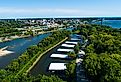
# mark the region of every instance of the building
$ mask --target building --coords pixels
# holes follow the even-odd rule
[[[66,47],[73,48],[75,47],[75,45],[67,44],[66,44],[65,43],[60,46]]]
[[[66,63],[52,63],[49,65],[49,69],[48,70],[53,72],[58,71],[62,71],[66,69]]]
[[[68,55],[64,54],[53,54],[49,57],[56,58],[62,58],[63,59],[68,58]]]
[[[57,48],[57,51],[64,52],[74,52],[74,50],[72,49],[63,49],[59,48],[58,50]]]
[[[64,43],[71,44],[77,45],[78,43],[79,42],[75,42],[67,41]]]

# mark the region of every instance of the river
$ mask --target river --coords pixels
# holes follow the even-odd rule
[[[102,25],[110,26],[114,28],[121,28],[121,20],[103,20]],[[95,22],[95,24],[101,24],[101,22]]]
[[[22,38],[9,41],[4,42],[0,42],[0,48],[2,48],[8,46],[7,50],[14,52],[14,53],[6,55],[7,56],[0,56],[0,69],[5,68],[12,60],[17,58],[23,53],[24,53],[29,46],[38,44],[41,40],[49,36],[50,35],[52,34],[50,33],[44,33],[46,34],[42,34],[32,37]],[[66,30],[70,30],[70,31],[74,28],[66,28]]]
[[[9,46],[7,49],[7,50],[12,51],[15,53],[9,54],[5,56],[0,57],[0,68],[5,68],[12,60],[17,58],[23,53],[24,53],[29,46],[38,44],[41,40],[49,36],[51,33],[47,33],[45,34],[41,34],[37,36],[25,38],[16,39],[11,41],[3,42],[0,43],[0,48],[2,48],[8,46]]]
[[[107,25],[112,27],[115,28],[121,28],[121,20],[104,20],[103,23],[103,25]]]

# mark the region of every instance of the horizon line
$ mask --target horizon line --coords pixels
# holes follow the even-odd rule
[[[57,16],[55,17],[51,16],[53,17],[49,16],[47,17],[10,17],[6,18],[8,17],[4,18],[0,18],[0,20],[5,19],[36,19],[41,18],[39,19],[50,18],[121,18],[121,16]]]

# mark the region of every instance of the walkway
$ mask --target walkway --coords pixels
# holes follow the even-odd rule
[[[76,72],[77,78],[77,82],[88,82],[90,81],[86,78],[85,71],[83,68],[82,63],[82,61],[81,61],[77,63]],[[81,58],[81,60],[82,60],[82,59]]]
[[[81,53],[77,54],[82,56],[79,56],[76,60],[77,65],[76,70],[77,82],[90,82],[87,78],[85,72],[85,71],[82,65],[83,60],[84,56],[83,58],[84,54],[85,56],[85,52],[81,50],[79,51],[84,52],[84,53]],[[88,41],[89,40],[85,40],[83,47],[84,49],[86,45],[87,45]]]

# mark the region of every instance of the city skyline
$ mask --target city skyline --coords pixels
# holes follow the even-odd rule
[[[0,6],[0,18],[22,18],[45,17],[120,17],[121,15],[121,9],[118,9],[121,7],[120,5],[121,1],[119,0],[50,0],[52,1],[48,0],[3,0],[5,1],[1,1]]]

